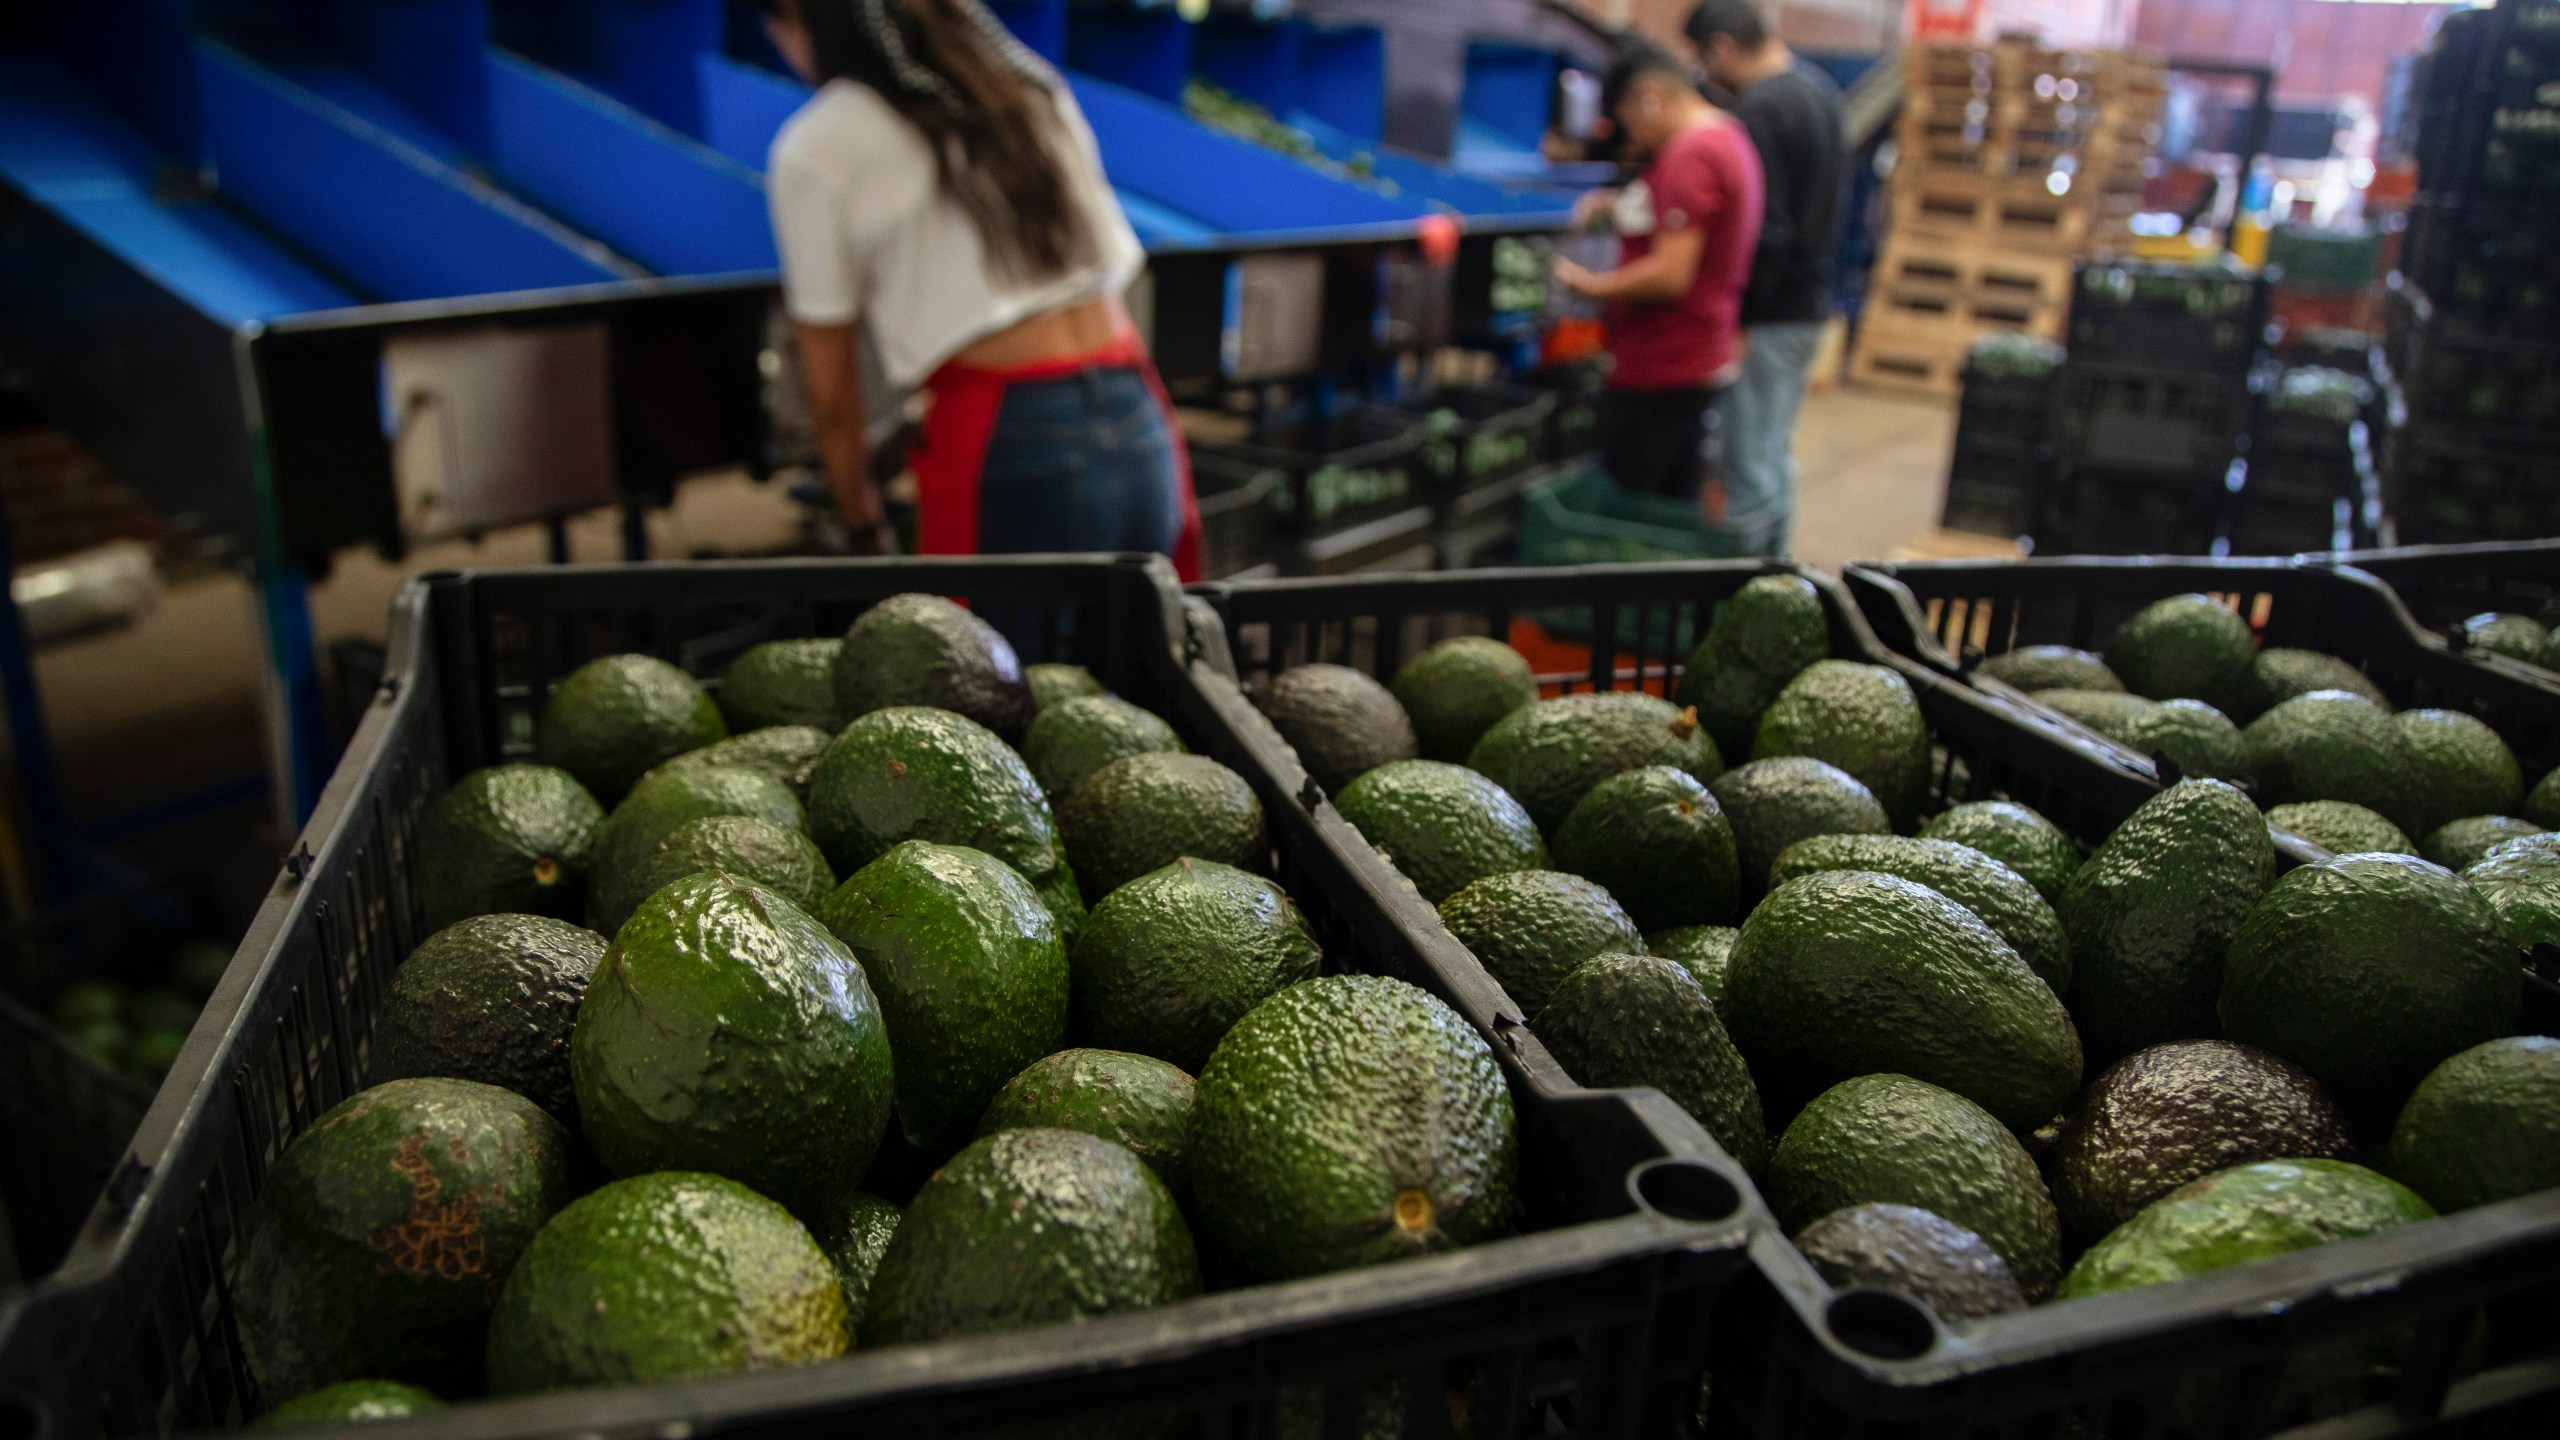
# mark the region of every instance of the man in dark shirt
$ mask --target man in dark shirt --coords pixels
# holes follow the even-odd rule
[[[1725,522],[1752,554],[1783,555],[1789,548],[1796,480],[1792,435],[1824,324],[1830,316],[1833,262],[1845,167],[1842,93],[1823,71],[1798,59],[1773,31],[1753,0],[1702,0],[1690,14],[1685,31],[1708,78],[1737,97],[1732,109],[1759,151],[1765,182],[1764,218],[1741,307],[1746,346],[1741,373],[1723,404]]]

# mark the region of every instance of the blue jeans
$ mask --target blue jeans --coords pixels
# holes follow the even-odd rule
[[[1008,386],[987,445],[979,483],[978,546],[980,553],[1172,551],[1180,524],[1175,440],[1154,394],[1139,370],[1114,366]]]
[[[1746,554],[1782,556],[1789,550],[1798,471],[1792,454],[1792,437],[1823,328],[1819,321],[1752,325],[1741,375],[1724,396],[1722,411],[1726,528],[1736,536]]]

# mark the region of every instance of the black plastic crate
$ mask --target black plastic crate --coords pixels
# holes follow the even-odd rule
[[[2164,477],[2220,477],[2236,452],[2250,419],[2252,397],[2243,378],[2106,364],[2085,364],[2075,361],[2063,368],[2053,401],[2052,443],[2056,455],[2067,462]]]
[[[2547,434],[2560,432],[2560,344],[2547,331],[2538,337],[2505,336],[2449,319],[2444,319],[2414,330],[2404,368],[2397,375],[2412,419]]]
[[[2560,608],[2560,538],[2528,541],[2373,549],[2333,557],[2340,563],[2354,566],[2389,587],[2420,626],[2438,634],[2458,631],[2464,619],[2492,610],[2540,616]],[[2486,662],[2502,658],[2483,655],[2474,658]]]
[[[2441,317],[2461,320],[2490,332],[2547,336],[2560,312],[2560,258],[2545,241],[2560,224],[2560,197],[2516,199],[2482,195],[2426,194],[2413,201],[2403,246],[2402,269],[2426,294]]]
[[[1445,1389],[1461,1387],[1473,1434],[1667,1435],[1695,1406],[1711,1308],[1763,1221],[1736,1168],[1685,1114],[1654,1092],[1577,1089],[1531,1037],[1513,1031],[1500,991],[1462,949],[1414,935],[1338,820],[1303,803],[1276,736],[1215,665],[1215,628],[1193,628],[1163,562],[1139,555],[1002,559],[708,563],[434,574],[411,581],[395,602],[388,678],[311,822],[65,1267],[0,1317],[0,1412],[22,1440],[195,1431],[235,1426],[257,1407],[228,1304],[237,1227],[285,1142],[364,1080],[369,1032],[389,974],[423,932],[403,859],[421,816],[453,775],[527,751],[533,715],[551,683],[589,657],[636,648],[711,675],[750,643],[837,631],[879,598],[918,589],[959,597],[1015,639],[1025,661],[1070,660],[1171,720],[1189,744],[1244,773],[1267,808],[1278,876],[1324,942],[1329,968],[1380,970],[1432,989],[1490,1038],[1522,1118],[1524,1234],[1445,1256],[1210,1296],[1154,1312],[872,1353],[802,1370],[472,1404],[408,1424],[415,1437],[981,1435],[1170,1415],[1173,1433],[1272,1435],[1283,1408],[1326,1433],[1351,1433],[1370,1381],[1403,1381],[1407,1434],[1440,1433]]]
[[[99,1197],[143,1114],[151,1093],[141,1082],[106,1069],[33,1008],[0,991],[0,1168],[0,1202],[5,1202],[11,1276],[26,1277],[46,1275],[58,1265]]]
[[[1195,453],[1193,479],[1202,533],[1202,572],[1207,578],[1223,578],[1274,563],[1277,557],[1273,515],[1273,498],[1287,483],[1287,474],[1275,467],[1222,462],[1201,465]]]
[[[2115,364],[2164,370],[2239,375],[2249,368],[2260,346],[2269,311],[2269,287],[2265,278],[2198,266],[2095,259],[2078,265],[2072,294],[2067,342],[2073,365]]]
[[[2482,427],[2413,423],[2395,434],[2384,466],[2383,490],[2400,542],[2431,545],[2542,538],[2560,534],[2560,459],[2547,440],[2485,431]]]
[[[2166,477],[2154,471],[2130,471],[2098,464],[2060,462],[2039,504],[2034,532],[2039,550],[2054,554],[2208,554],[2226,534],[2230,501],[2226,469]]]
[[[1323,535],[1403,510],[1427,499],[1430,476],[1423,453],[1426,436],[1419,416],[1377,406],[1356,406],[1324,418],[1304,418],[1260,432],[1248,441],[1193,441],[1190,448],[1195,477],[1204,472],[1241,477],[1276,470],[1285,480],[1270,496],[1274,533],[1291,537]]]
[[[1445,387],[1404,407],[1422,418],[1426,433],[1422,454],[1436,494],[1444,499],[1500,483],[1554,458],[1549,431],[1560,399],[1554,392],[1509,386]]]
[[[1552,392],[1558,401],[1549,418],[1548,453],[1555,460],[1566,460],[1597,449],[1600,442],[1600,402],[1605,386],[1606,371],[1595,361],[1566,362],[1523,373],[1518,379],[1523,385]]]
[[[1958,457],[2033,457],[2046,448],[2059,372],[2033,377],[1988,376],[1968,367],[1963,375],[1958,407],[1955,446]]]
[[[2039,506],[2052,472],[2051,460],[2039,448],[2022,456],[1968,450],[1961,430],[1958,445],[1951,462],[1939,523],[1942,528],[1976,534],[2014,537],[2031,533],[2036,525]]]

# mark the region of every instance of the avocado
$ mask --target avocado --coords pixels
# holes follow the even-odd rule
[[[1411,721],[1421,759],[1462,764],[1485,731],[1508,714],[1539,699],[1537,679],[1528,661],[1509,645],[1490,637],[1462,636],[1437,643],[1410,660],[1398,672],[1389,688]]]
[[[1035,711],[1043,711],[1068,699],[1109,694],[1099,680],[1082,666],[1062,663],[1038,663],[1024,667],[1025,680],[1032,694]]]
[[[1960,904],[1916,882],[1872,872],[1831,870],[1780,884],[1746,920],[1729,964],[1721,1009],[1730,1033],[1748,1061],[1773,1114],[1788,1115],[1817,1092],[1851,1077],[1889,1071],[1945,1087],[1980,1105],[2023,1134],[2056,1115],[2077,1088],[2082,1062],[2081,1046],[2056,995],[1997,933]]]
[[[2090,1062],[2102,1065],[2150,1045],[2216,1033],[2215,1003],[2222,990],[2225,949],[2273,877],[2274,851],[2266,824],[2243,793],[2217,780],[2185,781],[2150,799],[2115,830],[2071,881],[2057,906],[2072,956],[2073,981],[2065,998]]]
[[[628,653],[601,657],[582,666],[563,679],[542,706],[536,727],[537,759],[571,774],[602,803],[613,804],[643,775],[667,759],[726,738],[729,732],[716,703],[689,674],[647,654]]]
[[[2520,812],[2523,817],[2547,829],[2560,829],[2560,768],[2556,768],[2539,780],[2525,798]]]
[[[608,934],[618,928],[620,918],[651,890],[638,888],[643,872],[662,841],[693,820],[715,816],[750,816],[794,832],[807,828],[806,811],[785,783],[757,770],[705,766],[655,772],[638,783],[596,832],[587,896],[588,926]]]
[[[1286,1279],[1419,1256],[1499,1237],[1511,1225],[1518,1138],[1511,1100],[1489,1044],[1448,1006],[1416,987],[1388,977],[1345,974],[1302,981],[1265,1001],[1229,1031],[1199,1076],[1188,1158],[1202,1229],[1245,1273],[1261,1279]]]
[[[702,1170],[729,1176],[805,1214],[863,1175],[885,1132],[892,1098],[890,1044],[879,1004],[859,962],[819,922],[778,894],[710,871],[676,880],[647,899],[617,934],[584,998],[570,1040],[571,1069],[585,1134],[607,1168],[626,1177],[656,1170]]]
[[[1697,924],[1646,935],[1646,952],[1677,962],[1689,971],[1711,1003],[1720,1002],[1732,950],[1739,937],[1739,928]]]
[[[1580,963],[1600,953],[1639,953],[1645,945],[1640,929],[1604,889],[1580,877],[1553,871],[1533,870],[1494,875],[1464,888],[1440,904],[1439,917],[1451,934],[1477,958],[1527,1017],[1545,1007],[1555,986]]]
[[[373,1422],[421,1415],[445,1408],[443,1401],[423,1389],[393,1381],[351,1379],[274,1405],[256,1424],[260,1429]]]
[[[1230,1026],[1274,993],[1319,973],[1323,951],[1286,893],[1270,881],[1232,866],[1186,857],[1117,888],[1096,906],[1070,954],[1071,1031],[1085,1043],[1148,1055],[1196,1074]]]
[[[1379,765],[1418,757],[1418,743],[1413,724],[1394,695],[1370,676],[1339,664],[1311,664],[1294,667],[1273,679],[1261,702],[1262,710],[1317,784],[1329,794],[1338,792],[1361,774]]]
[[[1749,753],[1765,711],[1793,679],[1829,654],[1829,624],[1818,591],[1802,576],[1774,573],[1749,580],[1719,608],[1709,630],[1690,655],[1673,698],[1676,704],[1694,709],[1720,753],[1738,756]]]
[[[540,1229],[574,1194],[575,1144],[567,1132],[534,1102],[509,1090],[457,1078],[398,1079],[359,1092],[320,1115],[276,1160],[246,1220],[232,1296],[244,1356],[262,1391],[295,1396],[352,1378],[394,1378],[463,1394],[478,1384],[481,1334],[499,1285]]]
[[[2417,824],[2429,803],[2412,792],[2417,763],[2405,737],[2388,713],[2349,691],[2315,691],[2280,703],[2249,723],[2242,736],[2261,801],[2271,805],[2326,799],[2350,801],[2380,813],[2407,833],[2424,833],[2427,827]]]
[[[2405,740],[2412,769],[2408,778],[2409,803],[2419,825],[2412,833],[2422,834],[2457,819],[2474,816],[2515,814],[2522,804],[2525,783],[2517,760],[2496,732],[2477,718],[2454,710],[2416,709],[2397,712],[2391,722]]]
[[[716,699],[733,736],[777,726],[811,727],[830,734],[841,726],[832,674],[842,643],[838,638],[771,640],[751,647],[729,664]]]
[[[1054,806],[1064,800],[1083,780],[1113,761],[1140,753],[1187,753],[1187,748],[1169,724],[1152,713],[1114,696],[1078,697],[1044,709],[1032,723],[1020,754]]]
[[[2462,629],[2467,643],[2470,647],[2531,664],[2539,664],[2548,641],[2548,632],[2531,617],[2515,614],[2484,612],[2463,621]]]
[[[2109,738],[2121,740],[2125,731],[2140,717],[2157,708],[2159,702],[2119,691],[2063,689],[2034,691],[2033,699],[2079,724]]]
[[[2530,951],[2540,945],[2560,945],[2560,836],[2545,834],[2505,840],[2462,875],[2497,912],[2510,944],[2517,950]]]
[[[1651,695],[1620,691],[1575,694],[1538,702],[1510,713],[1486,732],[1466,761],[1519,801],[1551,840],[1576,804],[1600,781],[1626,770],[1665,764],[1709,783],[1723,772],[1723,762],[1692,714]]]
[[[2167,758],[2183,778],[2223,780],[2246,784],[2254,780],[2241,731],[2220,711],[2200,701],[2181,699],[2156,703],[2127,722],[2115,738],[2144,756]]]
[[[1755,760],[1804,755],[1833,765],[1865,784],[1899,829],[1913,826],[1928,795],[1930,755],[1928,730],[1907,680],[1888,667],[1824,659],[1805,669],[1782,691],[1764,715],[1751,757]]]
[[[2125,686],[2097,653],[2062,645],[2028,645],[1984,659],[1973,672],[2030,694],[2050,690],[2122,692]]]
[[[2382,1168],[2447,1213],[2560,1187],[2560,1040],[2538,1035],[2496,1039],[2453,1055],[2438,1065],[2418,1086],[2398,1116]]]
[[[1990,1113],[1958,1094],[1898,1073],[1874,1073],[1851,1078],[1822,1091],[1787,1127],[1773,1154],[1766,1193],[1775,1218],[1792,1236],[1840,1209],[1885,1202],[1921,1208],[1981,1237],[2004,1260],[2026,1298],[2038,1301],[2051,1292],[2060,1271],[2059,1220],[2034,1163],[2019,1141]]]
[[[1119,1144],[1143,1161],[1179,1203],[1189,1199],[1189,1173],[1184,1158],[1197,1085],[1190,1074],[1164,1061],[1143,1055],[1100,1049],[1069,1049],[1042,1058],[1008,1081],[982,1116],[976,1133],[982,1137],[1005,1129],[1049,1128],[1079,1131]]]
[[[2543,833],[2542,826],[2506,815],[2478,815],[2452,821],[2431,832],[2419,852],[2430,862],[2459,873],[2479,863],[2495,847],[2511,839]]]
[[[2208,596],[2191,593],[2164,598],[2144,608],[2120,627],[2106,650],[2106,663],[2131,693],[2157,700],[2188,698],[2213,703],[2248,685],[2255,653],[2250,626],[2233,608]]]
[[[1059,822],[1073,869],[1093,895],[1105,896],[1126,882],[1188,856],[1257,871],[1267,865],[1268,848],[1262,806],[1247,782],[1233,770],[1203,755],[1142,754],[1117,761],[1090,777],[1061,808]]]
[[[375,1024],[370,1074],[377,1080],[438,1075],[499,1086],[525,1096],[573,1131],[578,1122],[569,1064],[570,1034],[584,993],[608,943],[602,935],[553,918],[502,914],[465,919],[427,938],[395,972]]]
[[[1433,905],[1486,875],[1547,867],[1548,849],[1528,811],[1492,780],[1463,766],[1428,760],[1393,761],[1367,771],[1333,798],[1337,809],[1373,848],[1381,852]]]
[[[1902,1204],[1872,1202],[1839,1209],[1807,1226],[1793,1238],[1795,1246],[1834,1289],[1875,1288],[1902,1294],[1929,1308],[1942,1323],[1953,1324],[2025,1308],[2027,1301],[2006,1261],[1981,1236],[1927,1210]]]
[[[2057,996],[2069,992],[2071,961],[2061,924],[2053,910],[2024,878],[1987,855],[1953,842],[1891,836],[1833,835],[1804,840],[1784,851],[1772,868],[1773,888],[1804,875],[1833,871],[1863,871],[1896,876],[1930,888],[1963,906],[1995,931]]]
[[[839,875],[851,875],[901,842],[918,839],[979,849],[1010,865],[1033,885],[1070,935],[1082,917],[1084,904],[1051,808],[1024,762],[993,731],[955,712],[921,705],[875,710],[848,724],[819,763],[810,783],[809,816],[813,836]]]
[[[1057,924],[1028,883],[991,855],[962,847],[908,840],[852,876],[820,907],[819,918],[851,952],[877,995],[894,1063],[898,1119],[908,1142],[925,1151],[947,1146],[973,1133],[979,1116],[1008,1080],[1064,1043],[1068,1012],[1069,968]]]
[[[704,1173],[662,1170],[612,1182],[568,1205],[535,1237],[499,1294],[487,1341],[490,1389],[496,1396],[818,1364],[843,1354],[851,1336],[839,1277],[807,1230],[780,1205],[731,1179]]]
[[[1200,1294],[1201,1276],[1190,1230],[1161,1180],[1127,1148],[1096,1136],[1063,1128],[1008,1129],[976,1139],[938,1170],[921,1188],[880,1261],[860,1335],[865,1346],[894,1345],[1152,1309]]]
[[[2251,664],[2251,682],[2246,688],[2249,703],[2232,713],[2234,718],[2244,722],[2287,700],[2319,690],[2342,690],[2360,695],[2385,712],[2394,708],[2391,699],[2355,666],[2335,656],[2304,649],[2277,647],[2261,650]]]
[[[1681,1106],[1738,1162],[1756,1175],[1768,1159],[1769,1140],[1759,1098],[1750,1073],[1724,1029],[1709,998],[1686,969],[1672,960],[1640,955],[1606,954],[1587,959],[1559,982],[1532,1022],[1534,1032],[1575,1081],[1592,1088],[1652,1086]]]
[[[1797,842],[1820,835],[1843,833],[1890,834],[1892,823],[1868,787],[1833,765],[1804,756],[1748,762],[1709,783],[1735,836],[1742,897],[1746,904],[1755,901],[1768,887],[1770,870],[1779,854]]]
[[[2324,800],[2274,806],[2267,813],[2267,822],[2335,854],[2358,853],[2381,853],[2418,854],[2417,847],[2392,823],[2372,810],[2346,802]]]
[[[2143,1049],[2113,1064],[2085,1089],[2062,1127],[2054,1158],[2054,1192],[2067,1231],[2082,1244],[2094,1242],[2173,1189],[2230,1166],[2283,1158],[2347,1159],[2353,1148],[2344,1119],[2311,1075],[2266,1051],[2224,1040],[2187,1040]]]
[[[2343,856],[2299,868],[2277,879],[2231,941],[2218,1011],[2227,1037],[2272,1051],[2308,1071],[2353,1114],[2385,1121],[2438,1062],[2475,1044],[2514,1033],[2519,1021],[2520,985],[2516,959],[2491,905],[2451,872],[2411,856]]]
[[[542,765],[504,765],[473,771],[450,786],[426,812],[415,843],[412,876],[427,927],[435,930],[470,916],[498,912],[539,914],[569,919],[581,913],[594,836],[606,817],[596,799],[564,770]]]
[[[1014,647],[988,623],[943,597],[909,592],[884,599],[858,617],[846,631],[831,671],[838,714],[847,722],[887,709],[930,707],[957,712],[1009,740],[1021,737],[1036,709]]]
[[[857,1334],[867,1305],[870,1288],[883,1254],[904,1216],[897,1205],[868,1191],[853,1189],[840,1192],[810,1221],[810,1231],[836,1273],[845,1303],[849,1333]]]
[[[831,732],[806,725],[765,726],[672,758],[650,773],[656,775],[679,769],[722,767],[756,771],[783,782],[805,804],[812,773],[835,737]]]
[[[2343,1161],[2307,1158],[2265,1161],[2229,1168],[2190,1182],[2158,1200],[2088,1249],[2066,1276],[2056,1298],[2071,1299],[2171,1281],[2337,1241],[2365,1236],[2435,1216],[2434,1210],[2417,1194],[2373,1171]]]
[[[57,1025],[67,1030],[98,1023],[119,1021],[127,1005],[127,993],[121,985],[105,980],[84,980],[65,985],[56,995],[50,1009],[51,1017]]]
[[[812,911],[834,889],[837,879],[821,851],[802,831],[752,816],[723,814],[684,822],[631,868],[607,874],[590,903],[590,917],[601,930],[616,930],[641,901],[675,879],[703,870],[722,870],[737,879],[772,889],[803,909]]]
[[[1715,796],[1691,774],[1668,766],[1648,766],[1614,775],[1594,786],[1569,813],[1556,838],[1554,867],[1603,885],[1639,926],[1648,930],[1735,920],[1740,882],[1734,835]]]
[[[2028,806],[2007,801],[1985,800],[1958,805],[1931,819],[1919,832],[1920,838],[1956,842],[1990,856],[2029,881],[2049,903],[2057,903],[2069,880],[2084,861],[2075,842],[2058,827]]]

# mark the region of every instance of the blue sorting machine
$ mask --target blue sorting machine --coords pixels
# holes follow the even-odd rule
[[[768,142],[807,92],[779,69],[743,5],[717,0],[23,0],[0,27],[0,366],[159,509],[254,562],[268,636],[279,801],[307,814],[330,766],[303,577],[337,548],[370,542],[396,554],[440,504],[444,534],[592,508],[593,491],[542,477],[596,471],[631,516],[688,472],[762,462],[775,263],[760,173]],[[1184,23],[1169,10],[1071,8],[1066,0],[992,0],[1013,30],[1067,70],[1131,218],[1148,246],[1158,361],[1177,385],[1215,386],[1234,362],[1236,265],[1257,252],[1314,252],[1323,258],[1324,368],[1356,363],[1397,332],[1386,314],[1430,216],[1460,219],[1455,333],[1489,332],[1490,247],[1499,236],[1561,227],[1559,195],[1490,183],[1382,149],[1383,47],[1377,31],[1306,21]],[[482,343],[537,391],[556,382],[594,414],[596,442],[564,455],[523,434],[522,493],[405,495],[401,447],[423,433],[461,454],[481,440],[424,392],[394,394],[393,371],[472,364]],[[1192,122],[1180,104],[1194,72],[1298,125],[1328,157],[1370,165],[1371,180],[1299,161]],[[502,458],[455,474],[511,474]]]

